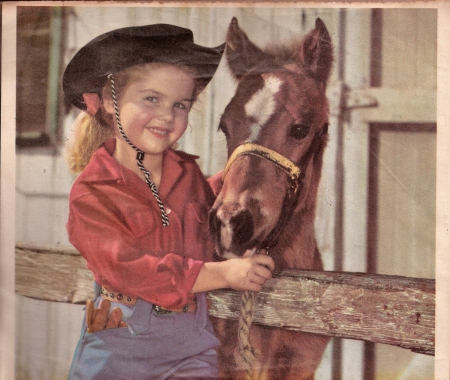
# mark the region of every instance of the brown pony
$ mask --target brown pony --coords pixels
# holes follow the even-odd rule
[[[314,228],[315,205],[322,164],[322,158],[327,139],[328,105],[325,92],[332,65],[332,48],[329,34],[322,21],[317,18],[315,28],[302,40],[287,47],[278,47],[263,51],[253,44],[239,27],[234,17],[228,29],[226,53],[228,65],[238,84],[236,93],[222,115],[219,128],[226,135],[229,160],[223,174],[223,185],[210,214],[210,230],[215,242],[218,255],[227,258],[233,253],[241,256],[247,249],[267,249],[275,262],[277,272],[291,268],[323,270],[322,261],[316,244]],[[312,379],[328,341],[327,337],[263,326],[252,325],[250,339],[258,355],[251,371],[251,379]],[[237,363],[234,352],[237,344],[237,322],[232,320],[214,319],[216,332],[222,343],[219,354],[220,366],[224,378],[237,379],[245,375]]]

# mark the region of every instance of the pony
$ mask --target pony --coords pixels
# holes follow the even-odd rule
[[[228,29],[226,39],[226,57],[229,68],[237,83],[237,90],[221,116],[219,128],[226,136],[229,159],[216,188],[217,197],[209,215],[209,229],[214,242],[217,255],[222,258],[242,256],[247,249],[266,249],[275,261],[275,274],[287,269],[324,270],[316,242],[314,226],[315,206],[322,165],[322,159],[327,140],[328,118],[329,109],[325,92],[332,67],[333,51],[330,36],[323,22],[317,18],[315,28],[302,39],[287,46],[276,46],[262,50],[249,40],[245,32],[239,27],[237,19],[233,18]],[[252,325],[250,331],[251,343],[257,355],[247,379],[312,379],[328,342],[328,337],[257,325]],[[235,351],[238,339],[237,321],[213,318],[215,331],[221,342],[219,350],[219,363],[221,378],[238,379],[246,377]]]

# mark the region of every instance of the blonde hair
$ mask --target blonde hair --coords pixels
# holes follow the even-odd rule
[[[115,136],[113,126],[104,121],[99,121],[99,117],[97,115],[103,112],[99,110],[95,116],[89,114],[84,112],[76,119],[74,126],[73,141],[66,147],[67,151],[67,163],[70,171],[75,174],[81,172],[87,165],[94,151],[105,141]]]
[[[86,112],[79,116],[74,123],[74,138],[70,145],[66,147],[67,152],[66,157],[69,169],[72,173],[76,174],[82,171],[87,165],[94,151],[103,143],[107,140],[115,136],[113,116],[107,113],[102,104],[94,117]],[[118,95],[129,83],[135,81],[139,75],[145,74],[148,70],[157,66],[172,65],[165,63],[147,63],[130,67],[114,75],[116,91]],[[195,100],[202,89],[200,82],[195,80],[195,72],[192,68],[175,64],[174,66],[179,67],[193,77],[194,81],[194,92],[193,97]],[[102,99],[112,98],[112,92],[109,80],[102,89]]]

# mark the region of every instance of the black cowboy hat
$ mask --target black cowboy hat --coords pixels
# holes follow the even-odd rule
[[[192,30],[168,24],[155,24],[143,26],[122,28],[108,32],[97,37],[80,49],[68,64],[63,76],[63,88],[66,100],[81,109],[86,110],[86,105],[83,100],[83,93],[95,93],[99,94],[106,81],[108,75],[138,64],[157,62],[185,65],[194,69],[197,74],[195,79],[200,82],[201,90],[208,84],[216,70],[222,56],[226,44],[213,48],[204,47],[194,43]]]

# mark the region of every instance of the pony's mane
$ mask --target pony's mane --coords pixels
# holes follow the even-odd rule
[[[267,59],[263,61],[257,66],[255,71],[262,72],[266,71],[266,72],[279,70],[283,68],[286,64],[294,64],[299,67],[299,50],[302,44],[302,38],[294,38],[289,42],[281,44],[270,44],[263,48],[263,52]]]
[[[298,67],[306,70],[307,76],[310,71],[308,67],[303,64],[300,58],[304,42],[302,37],[296,37],[298,38],[293,38],[289,41],[282,44],[274,44],[274,43],[267,45],[262,52],[272,60],[272,66],[266,65],[267,68],[277,68],[279,69],[288,64],[294,64]],[[323,68],[329,65],[329,69],[320,72],[320,78],[326,85],[333,62],[333,50],[332,46],[329,46],[329,55],[323,58],[328,61],[321,63],[320,67]]]
[[[284,64],[287,62],[295,61],[295,60],[298,55],[298,50],[300,47],[302,42],[300,38],[294,38],[290,42],[286,42],[282,44],[278,43],[272,43],[266,46],[263,51],[273,57],[274,61],[277,63]]]

